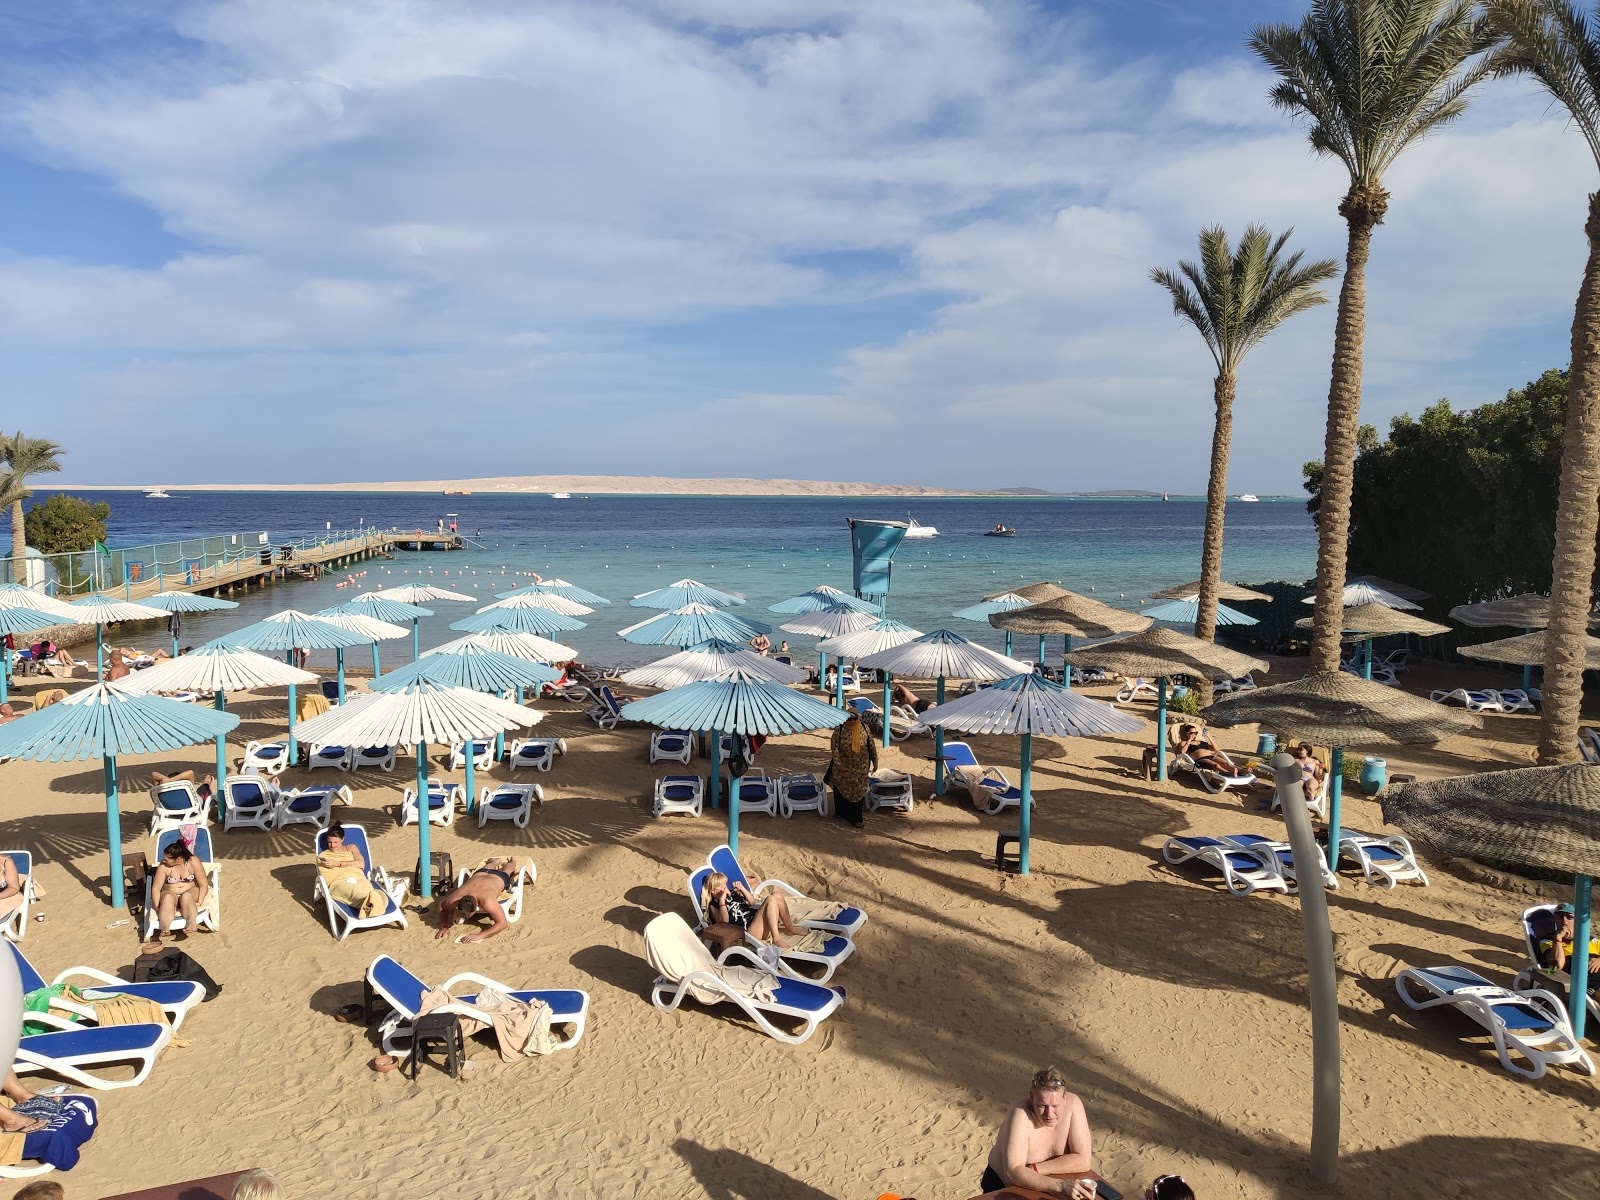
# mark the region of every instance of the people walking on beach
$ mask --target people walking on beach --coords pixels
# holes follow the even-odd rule
[[[771,643],[769,638],[764,634],[759,633],[752,638],[749,643],[752,649],[757,653],[763,656],[767,656],[771,649]]]
[[[878,748],[862,721],[859,711],[851,709],[847,721],[835,729],[830,741],[831,761],[825,781],[833,787],[835,816],[859,829],[864,827],[865,801],[870,784],[870,774],[878,765]]]
[[[1012,1186],[1080,1200],[1095,1196],[1094,1182],[1059,1178],[1092,1170],[1092,1141],[1085,1110],[1080,1098],[1067,1090],[1065,1079],[1055,1067],[1047,1067],[1034,1073],[1028,1095],[1009,1111],[1001,1126],[982,1175],[980,1191],[993,1192]]]

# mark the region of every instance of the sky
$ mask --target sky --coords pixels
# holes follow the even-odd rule
[[[1343,167],[1311,155],[1303,127],[1267,103],[1271,79],[1245,46],[1253,25],[1299,19],[1305,0],[917,0],[241,0],[213,3],[0,0],[0,425],[65,444],[63,480],[78,484],[394,480],[555,473],[822,478],[989,488],[1204,490],[1212,425],[1210,354],[1147,273],[1195,256],[1199,229],[1262,222],[1312,257],[1344,258]],[[1364,419],[1380,426],[1442,398],[1472,407],[1565,363],[1595,166],[1582,141],[1529,85],[1500,81],[1479,88],[1466,118],[1407,152],[1386,177],[1392,200],[1369,265]],[[1333,304],[1295,318],[1253,352],[1241,370],[1229,490],[1298,494],[1303,462],[1321,457]]]

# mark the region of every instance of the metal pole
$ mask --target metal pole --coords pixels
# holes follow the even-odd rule
[[[226,747],[226,733],[219,733],[216,738],[216,779],[217,783],[215,799],[217,818],[220,822],[224,816],[224,786],[227,770]],[[225,707],[225,694],[220,688],[215,691],[213,700],[214,708],[218,711],[223,711]]]
[[[425,900],[432,898],[430,809],[428,783],[427,742],[418,742],[416,746],[417,764],[417,805],[419,828],[418,890],[421,897]]]
[[[288,747],[289,765],[293,766],[297,761],[297,745],[294,733],[296,710],[296,685],[292,683],[288,685]]]
[[[1167,730],[1167,678],[1163,676],[1157,678],[1158,699],[1157,714],[1157,781],[1164,782],[1167,778],[1167,756],[1166,752]]]
[[[944,795],[944,730],[941,724],[935,727],[935,795]],[[945,698],[945,677],[941,675],[937,678],[936,689],[936,705],[943,705]]]
[[[344,654],[344,649],[340,646],[336,651],[337,673],[337,686],[338,702],[342,705],[346,699],[346,688]]]
[[[1340,1032],[1336,976],[1326,890],[1306,880],[1298,891],[1306,945],[1313,1038],[1313,1104],[1310,1167],[1313,1182],[1330,1185],[1336,1178],[1340,1130]],[[1319,855],[1304,799],[1302,773],[1294,757],[1281,752],[1272,759],[1276,789],[1288,831],[1292,854],[1297,862],[1312,863]]]
[[[104,626],[100,623],[96,623],[97,643],[97,677],[104,677],[104,643],[103,638]]]
[[[826,669],[828,656],[826,652],[819,651],[819,686],[825,693],[826,687]]]
[[[373,677],[375,682],[380,676],[380,666],[379,645],[376,639],[372,644],[371,648],[373,664]]]
[[[882,704],[883,712],[882,747],[885,749],[889,748],[891,740],[890,734],[891,686],[892,672],[886,670],[882,672],[883,684],[883,700]]]
[[[710,803],[712,810],[719,806],[720,787],[721,735],[720,730],[711,730],[710,761]]]
[[[1046,634],[1039,634],[1038,639],[1037,663],[1041,668],[1044,664],[1046,649]]]
[[[836,663],[835,702],[836,706],[842,708],[844,703],[843,698],[843,677],[845,666],[843,658],[838,656]]]
[[[1588,988],[1591,929],[1592,877],[1588,875],[1578,875],[1575,880],[1574,897],[1575,926],[1574,949],[1570,964],[1571,983],[1569,989],[1569,1000],[1572,1024],[1577,1041],[1581,1044],[1585,1030]]]
[[[729,833],[729,846],[733,853],[737,856],[738,848],[739,815],[740,805],[740,777],[730,775],[728,827]]]
[[[469,738],[465,743],[465,780],[466,810],[469,814],[473,812],[476,800],[474,771],[475,767],[474,759],[475,741]]]
[[[1068,659],[1072,649],[1072,635],[1068,634],[1064,636],[1063,663],[1063,675],[1062,682],[1065,689],[1071,691],[1071,665]]]
[[[1329,820],[1327,857],[1330,869],[1336,871],[1339,857],[1339,843],[1343,769],[1343,748],[1334,748],[1332,752],[1332,764],[1330,768],[1328,817]],[[1301,796],[1304,803],[1304,794],[1302,789]]]
[[[1023,733],[1021,739],[1021,803],[1019,833],[1019,873],[1024,876],[1029,875],[1030,863],[1031,784],[1031,733]]]
[[[103,759],[103,772],[106,798],[110,872],[109,885],[112,908],[124,908],[123,871],[117,769],[115,756],[106,755]]]
[[[1005,653],[1008,658],[1012,655],[1012,633],[1009,629],[1005,631]]]
[[[1373,649],[1372,638],[1362,640],[1362,677],[1370,681],[1372,677],[1373,655]]]
[[[415,662],[420,656],[420,617],[413,617],[413,661]]]

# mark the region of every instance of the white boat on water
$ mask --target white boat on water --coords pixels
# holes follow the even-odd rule
[[[171,498],[170,494],[162,488],[157,487],[144,489],[144,496],[149,499],[162,499]]]
[[[1259,498],[1254,494],[1247,493],[1239,495],[1237,499],[1241,502],[1251,502],[1249,503],[1259,502]]]
[[[562,500],[571,498],[571,494],[567,492],[550,492],[550,498],[555,499]]]
[[[908,515],[909,527],[904,535],[905,539],[924,539],[936,537],[938,533],[936,526],[919,524],[915,518]]]

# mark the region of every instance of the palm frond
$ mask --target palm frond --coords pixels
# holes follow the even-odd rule
[[[1600,166],[1600,11],[1586,15],[1567,0],[1492,0],[1486,5],[1484,22],[1490,32],[1498,41],[1488,60],[1489,69],[1496,75],[1525,75],[1534,79],[1568,114],[1571,121],[1585,138],[1596,163]]]

